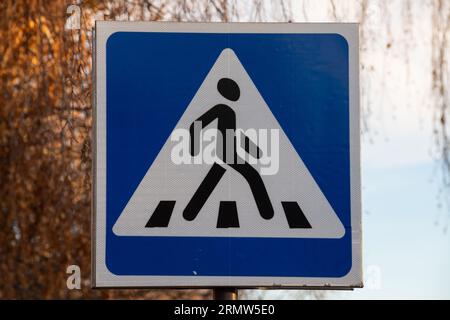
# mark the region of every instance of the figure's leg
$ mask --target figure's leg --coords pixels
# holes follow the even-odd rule
[[[242,163],[238,163],[230,164],[230,166],[243,176],[247,181],[249,185],[261,216],[265,219],[271,219],[274,214],[274,210],[269,197],[263,181],[257,170],[252,167],[251,165],[246,162]]]
[[[187,205],[183,212],[183,216],[186,220],[190,221],[194,220],[207,200],[214,189],[217,185],[224,173],[225,173],[226,169],[216,163],[215,163],[210,170],[200,185]]]

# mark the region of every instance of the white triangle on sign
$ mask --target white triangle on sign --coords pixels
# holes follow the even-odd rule
[[[274,216],[270,219],[264,219],[260,215],[248,183],[239,173],[226,164],[221,165],[226,171],[194,220],[188,221],[183,216],[183,211],[211,168],[212,164],[175,164],[171,159],[172,149],[177,142],[172,141],[169,137],[130,199],[113,227],[113,232],[119,236],[156,236],[245,237],[314,238],[341,238],[345,233],[345,229],[338,217],[260,94],[232,49],[224,49],[221,53],[174,129],[189,129],[192,123],[209,109],[218,104],[226,104],[234,110],[236,115],[236,127],[244,130],[251,129],[279,129],[279,166],[277,174],[261,176],[274,209]],[[223,201],[235,201],[239,227],[218,228],[219,208]],[[240,87],[240,96],[237,102],[232,102],[221,96],[217,89],[217,82],[223,78],[232,78]],[[167,226],[147,226],[149,220],[161,201],[172,201],[171,212]],[[283,202],[297,203],[310,227],[293,227],[289,223]],[[217,125],[215,120],[211,125]]]

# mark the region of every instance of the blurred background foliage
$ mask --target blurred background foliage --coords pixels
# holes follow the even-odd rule
[[[293,7],[303,9],[302,22],[308,21],[308,1],[274,1],[254,0],[242,2],[230,0],[124,0],[117,1],[18,0],[1,0],[0,8],[0,298],[210,298],[209,290],[90,290],[90,245],[92,144],[91,137],[92,119],[91,52],[93,20],[198,21],[275,21],[294,22]],[[450,26],[450,14],[449,1],[441,0],[422,1],[433,12],[432,69],[435,142],[434,152],[441,169],[443,190],[448,192],[450,167],[448,128],[449,104],[448,69],[448,34]],[[361,23],[361,78],[363,83],[373,70],[370,61],[366,61],[364,54],[372,40],[377,38],[378,24],[389,25],[387,0],[355,0],[359,9],[352,17],[345,13],[347,0],[326,0],[317,2],[328,15],[328,21],[354,21]],[[66,267],[74,264],[80,266],[82,275],[81,290],[68,290],[66,286]],[[371,89],[362,85],[363,131],[368,132],[367,120],[375,107],[365,98],[365,90]],[[415,0],[403,0],[405,42],[410,31],[411,19],[408,15]],[[373,21],[373,5],[386,13],[383,21]],[[322,292],[307,292],[300,297],[322,298]],[[393,44],[387,42],[386,51]]]

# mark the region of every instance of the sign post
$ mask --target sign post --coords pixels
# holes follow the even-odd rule
[[[216,299],[237,299],[237,288],[285,288],[350,289],[362,286],[359,95],[358,28],[356,24],[311,24],[106,22],[97,22],[95,32],[95,166],[93,237],[93,287],[140,287],[213,288]]]
[[[213,291],[213,299],[216,300],[238,300],[238,292],[236,288],[226,287],[222,287],[224,288],[215,288]]]

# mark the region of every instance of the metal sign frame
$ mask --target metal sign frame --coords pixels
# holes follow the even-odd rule
[[[93,104],[93,133],[94,147],[93,172],[92,261],[92,286],[96,288],[136,288],[141,287],[204,288],[221,287],[254,288],[340,289],[349,289],[362,287],[362,246],[361,221],[360,129],[359,86],[359,57],[358,24],[314,23],[183,23],[157,22],[127,22],[97,21],[95,28],[93,63],[93,81],[94,85]],[[117,275],[108,270],[106,259],[106,44],[110,35],[119,32],[143,32],[210,33],[260,33],[273,34],[306,33],[329,33],[341,35],[348,42],[349,64],[349,100],[350,173],[352,252],[352,265],[350,271],[342,277],[328,278],[317,277],[313,278],[305,277],[199,276],[155,276]]]

